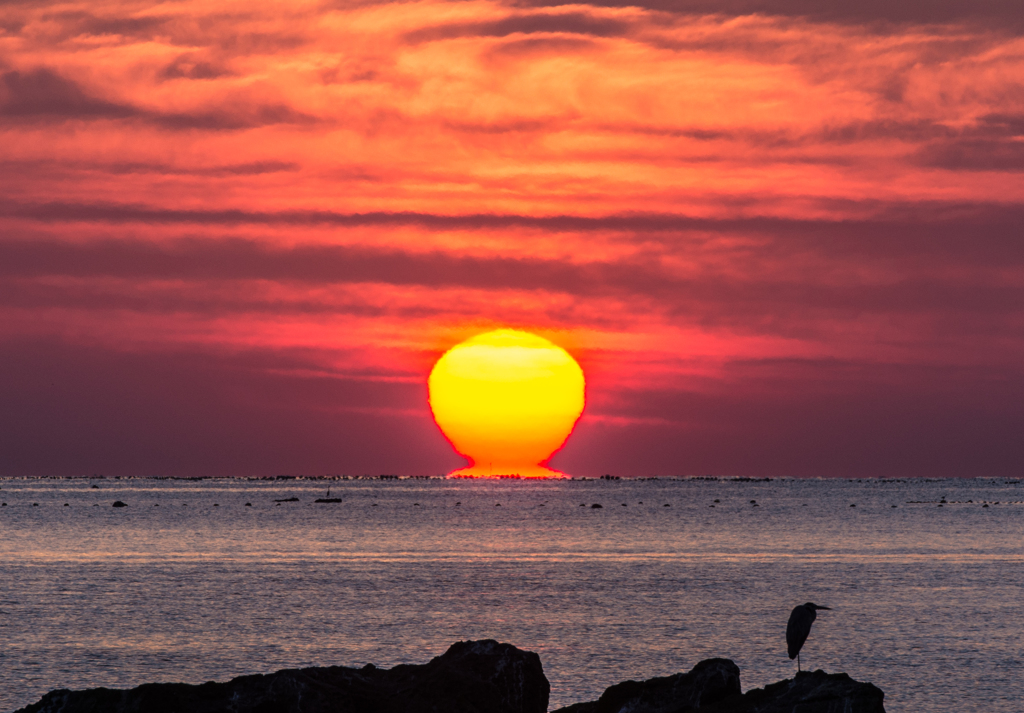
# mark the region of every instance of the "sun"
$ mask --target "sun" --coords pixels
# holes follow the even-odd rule
[[[475,336],[453,347],[440,358],[431,371],[428,382],[430,404],[435,421],[456,450],[471,462],[468,467],[453,471],[452,475],[477,477],[515,475],[522,477],[557,477],[563,474],[544,465],[565,442],[583,411],[585,400],[585,379],[582,369],[568,352],[540,336],[519,330],[500,329]]]

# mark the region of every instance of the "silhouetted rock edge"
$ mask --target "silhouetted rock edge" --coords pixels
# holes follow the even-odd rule
[[[688,673],[638,682],[628,681],[609,687],[597,701],[580,703],[556,710],[551,713],[884,713],[884,692],[872,684],[857,682],[845,673],[831,674],[821,671],[797,673],[796,677],[740,694],[739,670],[731,660],[714,659],[701,662]]]
[[[398,665],[388,670],[369,665],[359,669],[344,667],[319,667],[281,670],[273,674],[242,676],[225,683],[210,682],[198,685],[175,683],[153,683],[126,690],[98,688],[81,691],[59,690],[48,693],[38,702],[15,713],[232,713],[442,713],[546,713],[550,688],[537,654],[491,640],[458,642],[425,665]]]
[[[401,665],[382,670],[370,664],[360,669],[336,666],[281,670],[273,674],[242,676],[220,684],[149,683],[127,690],[97,688],[80,691],[56,690],[15,713],[547,713],[550,688],[537,654],[491,640],[455,642],[445,653],[422,665]],[[795,713],[884,713],[884,693],[873,684],[857,682],[844,673],[830,674],[820,671],[798,673],[796,677],[741,693],[739,668],[729,659],[711,659],[699,662],[691,671],[642,681],[626,681],[609,687],[597,701],[578,703],[551,713]]]

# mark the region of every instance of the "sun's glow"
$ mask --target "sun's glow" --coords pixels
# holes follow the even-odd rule
[[[451,348],[435,364],[428,381],[430,405],[436,422],[456,450],[471,462],[468,467],[454,471],[451,475],[480,477],[516,475],[523,477],[556,477],[563,474],[547,467],[546,462],[566,441],[583,410],[585,398],[585,381],[582,369],[568,352],[544,338],[524,331],[500,329],[475,336]]]

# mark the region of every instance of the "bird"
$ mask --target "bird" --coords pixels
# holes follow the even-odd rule
[[[817,615],[816,610],[831,610],[831,608],[809,602],[794,608],[789,618],[786,631],[786,636],[789,659],[797,658],[798,664],[798,671],[800,671],[800,664],[799,653],[809,634]]]

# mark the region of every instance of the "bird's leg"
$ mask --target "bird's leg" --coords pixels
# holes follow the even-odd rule
[[[802,671],[801,670],[800,665],[800,660],[799,651],[797,655],[798,665],[798,672]]]

